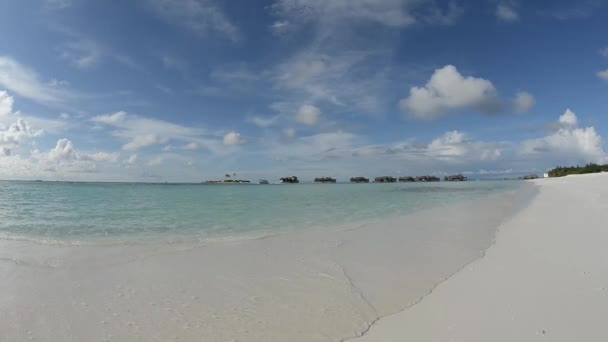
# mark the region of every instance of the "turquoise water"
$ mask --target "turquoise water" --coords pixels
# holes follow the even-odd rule
[[[33,240],[45,243],[100,241],[142,241],[150,239],[159,239],[167,241],[258,237],[266,235],[315,227],[355,224],[365,221],[410,213],[425,208],[431,208],[489,195],[516,188],[521,182],[497,181],[454,183],[291,185],[234,185],[86,183],[33,182],[1,181],[0,186],[0,238]]]

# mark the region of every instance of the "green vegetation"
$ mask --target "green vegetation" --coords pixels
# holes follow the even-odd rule
[[[608,164],[601,165],[590,163],[583,167],[578,166],[574,167],[557,167],[549,171],[549,177],[560,177],[568,175],[584,174],[604,172],[608,172]]]

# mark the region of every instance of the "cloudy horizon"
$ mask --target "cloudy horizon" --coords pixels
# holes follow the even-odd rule
[[[226,173],[253,180],[295,175],[306,180],[326,175],[345,180],[354,176],[446,174],[463,173],[476,178],[509,177],[531,173],[541,174],[554,166],[608,162],[604,137],[608,135],[608,40],[600,34],[608,11],[608,1],[556,1],[544,6],[515,0],[456,1],[414,0],[276,0],[258,1],[181,0],[131,0],[113,4],[80,0],[39,0],[30,2],[10,1],[0,6],[0,138],[0,179],[27,179],[93,181],[194,182],[223,178]]]

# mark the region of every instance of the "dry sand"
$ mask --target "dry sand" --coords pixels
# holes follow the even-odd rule
[[[489,248],[484,257],[472,263],[440,285],[419,303],[400,313],[381,319],[362,337],[354,340],[358,342],[447,341],[461,342],[516,341],[608,341],[608,173],[551,179],[543,179],[533,182],[540,188],[540,193],[529,206],[500,227],[495,245]]]

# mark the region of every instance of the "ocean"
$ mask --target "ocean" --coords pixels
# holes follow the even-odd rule
[[[523,182],[509,181],[473,181],[458,183],[323,184],[265,185],[144,184],[138,183],[78,183],[56,182],[0,181],[0,238],[7,240],[27,240],[50,244],[63,244],[165,242],[248,239],[319,227],[348,227],[380,219],[404,215],[418,211],[481,198],[517,188]]]

